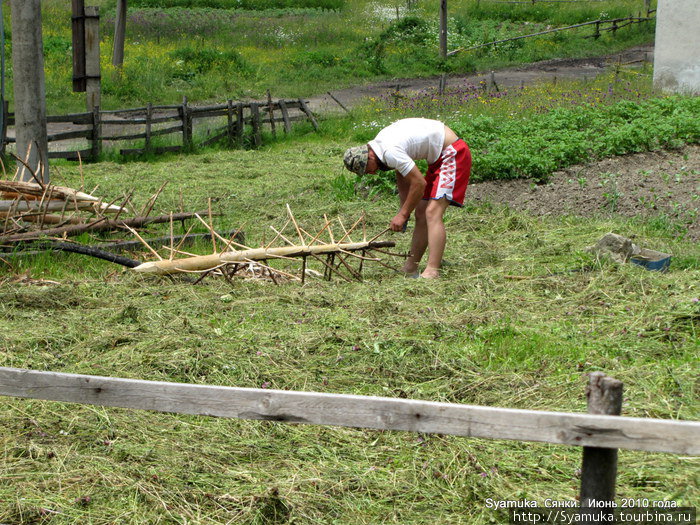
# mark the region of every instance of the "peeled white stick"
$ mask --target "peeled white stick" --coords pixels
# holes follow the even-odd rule
[[[371,247],[371,242],[354,242],[356,243],[327,244],[308,246],[288,246],[269,248],[258,248],[246,250],[236,250],[214,254],[171,260],[165,260],[146,262],[132,269],[138,272],[159,275],[164,275],[195,271],[204,271],[212,269],[222,264],[247,262],[251,260],[256,261],[278,257],[298,257],[360,250]]]

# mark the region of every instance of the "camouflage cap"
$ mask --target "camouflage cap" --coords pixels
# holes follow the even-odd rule
[[[368,145],[365,145],[348,148],[344,155],[344,162],[346,169],[359,175],[365,174],[365,172],[368,160]]]

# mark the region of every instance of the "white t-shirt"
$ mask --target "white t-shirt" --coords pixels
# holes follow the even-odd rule
[[[421,118],[409,118],[399,120],[380,131],[374,140],[370,141],[369,145],[381,161],[389,167],[398,171],[402,176],[406,176],[415,165],[415,160],[424,159],[430,164],[438,160],[442,152],[445,136],[445,124],[439,121]]]

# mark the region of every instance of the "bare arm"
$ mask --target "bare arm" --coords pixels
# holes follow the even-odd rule
[[[426,182],[420,170],[414,165],[410,172],[403,177],[397,173],[397,182],[399,194],[401,202],[401,209],[393,219],[390,224],[391,231],[402,231],[404,225],[422,198],[425,188]]]

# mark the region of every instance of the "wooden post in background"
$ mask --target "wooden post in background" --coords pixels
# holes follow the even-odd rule
[[[4,156],[6,152],[7,128],[8,124],[9,112],[9,101],[3,100],[2,106],[2,110],[3,114],[1,135],[2,141],[0,147],[0,156]]]
[[[583,512],[590,515],[612,514],[613,509],[600,505],[601,502],[614,502],[617,470],[618,449],[583,447],[583,455],[581,479],[580,504]],[[589,383],[586,390],[589,414],[614,415],[621,415],[623,383],[600,372],[594,372],[589,375]],[[596,521],[587,521],[587,523],[599,523]]]
[[[273,108],[273,104],[270,91],[268,88],[267,93],[268,108],[269,116],[269,120],[271,128],[272,135],[276,137],[276,128],[274,119]]]
[[[243,147],[244,131],[244,107],[242,103],[238,101],[236,112],[236,143],[238,147]]]
[[[101,129],[101,118],[99,105],[92,108],[92,125],[91,148],[91,154],[92,160],[97,160],[101,152],[102,146]]]
[[[183,102],[181,108],[180,108],[182,124],[183,146],[184,148],[188,148],[192,146],[192,136],[193,132],[192,127],[192,120],[190,112],[188,105],[187,97],[183,95]]]
[[[291,132],[291,124],[289,118],[288,110],[285,102],[282,98],[279,101],[280,110],[282,114],[284,130],[287,134]]]
[[[49,183],[48,145],[46,108],[46,100],[41,15],[41,0],[12,0],[11,4],[13,84],[15,115],[16,149],[17,155],[25,160],[27,167],[21,161],[17,164],[21,180],[33,180],[30,170]]]
[[[85,82],[85,45],[84,6],[84,0],[72,0],[72,39],[73,61],[73,91],[78,92],[84,92],[86,87]]]
[[[147,103],[146,112],[145,137],[145,149],[151,149],[152,124],[153,112],[153,107],[151,102]]]
[[[234,144],[234,123],[233,119],[234,113],[233,101],[229,98],[227,101],[227,142],[230,147]]]
[[[126,29],[127,4],[127,0],[117,0],[115,18],[115,26],[113,44],[112,64],[117,68],[121,68],[123,64],[124,56],[125,33]]]
[[[93,6],[85,6],[85,70],[87,111],[92,111],[94,107],[98,107],[101,105],[100,98],[100,52],[99,29],[99,7]]]
[[[447,58],[447,0],[440,0],[440,10],[439,17],[440,21],[439,28],[439,38],[440,56],[443,60]]]
[[[254,144],[257,148],[262,145],[261,128],[260,116],[258,104],[254,102],[250,102],[251,121],[253,134]]]

